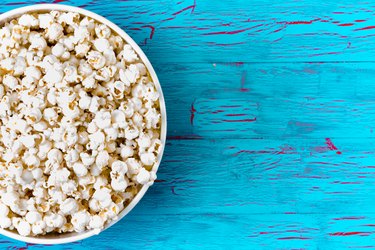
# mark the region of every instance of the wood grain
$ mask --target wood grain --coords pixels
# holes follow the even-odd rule
[[[310,0],[291,1],[255,0],[250,1],[152,0],[105,1],[91,0],[68,1],[56,0],[51,2],[80,6],[102,15],[124,28],[144,50],[151,60],[162,83],[168,111],[168,141],[157,181],[138,206],[123,220],[98,236],[79,242],[62,246],[29,245],[0,237],[0,249],[262,249],[351,249],[374,248],[375,205],[375,145],[374,130],[375,82],[374,15],[375,5],[370,2],[348,0],[319,2]],[[0,4],[0,12],[40,1],[23,2],[6,0]]]

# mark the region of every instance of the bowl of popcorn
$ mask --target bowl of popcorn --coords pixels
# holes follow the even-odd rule
[[[156,173],[163,153],[166,137],[166,109],[160,84],[151,64],[140,48],[123,30],[103,17],[84,9],[62,5],[41,4],[16,9],[0,15],[0,233],[11,238],[31,243],[54,244],[66,243],[84,239],[99,233],[117,222],[133,209],[156,178]]]

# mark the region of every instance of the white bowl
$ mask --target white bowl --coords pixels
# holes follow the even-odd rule
[[[156,172],[160,164],[164,149],[166,140],[167,122],[165,102],[160,84],[156,74],[150,62],[139,46],[134,41],[134,40],[115,24],[103,17],[90,11],[81,8],[57,4],[39,4],[19,8],[12,10],[0,15],[0,23],[2,24],[7,21],[15,18],[25,13],[47,12],[53,10],[76,12],[85,16],[91,17],[101,23],[105,24],[113,30],[124,39],[127,43],[131,45],[146,66],[157,89],[160,95],[161,127],[161,132],[162,150],[158,157],[157,162],[152,169]],[[19,235],[17,232],[1,229],[0,230],[0,234],[17,240],[35,244],[59,244],[68,243],[88,238],[99,233],[95,230],[91,230],[80,233],[71,233],[57,234],[33,237],[27,237]],[[143,186],[127,207],[119,214],[118,219],[107,224],[103,230],[107,229],[116,223],[132,210],[145,194],[149,186]]]

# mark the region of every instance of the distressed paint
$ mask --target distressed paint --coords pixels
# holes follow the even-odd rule
[[[144,50],[153,63],[163,86],[168,112],[168,139],[165,155],[158,174],[159,179],[136,208],[124,219],[110,229],[90,239],[58,247],[27,244],[0,237],[0,249],[238,249],[352,249],[375,248],[375,159],[374,114],[375,100],[375,49],[373,45],[375,28],[373,21],[374,3],[350,0],[317,2],[311,0],[289,1],[261,0],[244,1],[160,0],[125,1],[95,0],[54,0],[42,2],[69,4],[84,7],[108,18],[126,30]],[[41,1],[5,1],[0,4],[0,12]]]

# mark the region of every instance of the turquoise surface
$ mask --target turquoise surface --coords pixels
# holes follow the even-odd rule
[[[168,111],[168,139],[165,155],[158,174],[159,179],[135,209],[123,220],[98,236],[76,243],[59,246],[30,245],[0,237],[0,249],[260,249],[352,249],[375,248],[375,140],[374,136],[375,114],[375,26],[374,19],[375,5],[371,1],[255,0],[220,1],[188,0],[98,1],[72,1],[54,0],[60,3],[84,7],[111,20],[127,31],[143,49],[153,64],[162,84]],[[5,0],[0,3],[0,12],[39,2],[35,1],[21,2]]]

